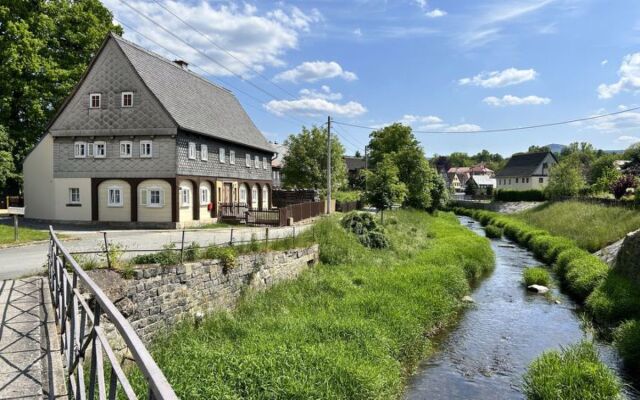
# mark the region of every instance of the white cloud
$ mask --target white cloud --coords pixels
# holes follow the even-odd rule
[[[419,8],[425,9],[427,6],[427,0],[414,0],[414,1]]]
[[[605,65],[608,63],[608,59],[603,59],[600,64],[604,66]]]
[[[620,67],[618,72],[619,78],[617,82],[610,84],[600,84],[598,87],[598,97],[602,99],[607,99],[611,98],[622,91],[635,91],[640,90],[640,53],[633,53],[625,56]]]
[[[477,14],[473,16],[468,25],[468,29],[458,36],[459,40],[463,47],[471,48],[485,45],[502,37],[504,29],[504,25],[527,16],[535,13],[547,6],[558,2],[558,0],[529,0],[507,1],[500,0],[493,3]],[[542,33],[551,33],[543,27],[539,32]]]
[[[415,123],[430,124],[439,124],[444,121],[439,117],[431,115],[425,116],[406,114],[398,121],[404,124],[411,125]]]
[[[493,71],[488,73],[484,72],[470,78],[462,78],[457,82],[461,85],[466,85],[479,86],[487,88],[493,88],[502,87],[519,84],[525,82],[536,79],[537,73],[534,69],[517,69],[512,67],[501,71]]]
[[[546,97],[542,97],[531,95],[532,96],[521,97],[510,95],[506,95],[500,98],[493,96],[487,97],[482,101],[490,106],[499,107],[522,105],[545,105],[550,103],[551,99]]]
[[[343,98],[342,93],[332,92],[329,86],[323,85],[319,90],[313,89],[304,89],[300,90],[300,98],[293,100],[273,100],[264,105],[267,110],[277,115],[294,114],[309,116],[330,115],[335,115],[349,117],[355,117],[366,113],[367,109],[361,104],[355,101],[351,101],[344,103],[336,103]]]
[[[310,62],[305,62],[292,69],[288,70],[276,75],[275,79],[279,81],[302,82],[315,82],[322,79],[341,78],[348,81],[356,80],[357,76],[355,73],[344,70],[341,65],[334,61],[314,61]]]
[[[426,16],[430,18],[437,18],[442,17],[447,15],[447,12],[443,10],[437,8],[425,13]]]
[[[624,136],[619,136],[616,140],[616,142],[625,144],[629,146],[638,142],[640,142],[640,137],[623,135]]]
[[[451,132],[471,132],[478,131],[482,129],[481,127],[475,124],[470,124],[464,123],[466,124],[462,124],[450,126],[446,128],[446,131]]]
[[[353,32],[354,35],[358,37],[362,37],[363,34],[361,29],[360,28],[356,28]]]
[[[301,98],[320,99],[330,100],[332,101],[341,100],[343,96],[339,93],[332,92],[330,87],[324,84],[319,91],[312,89],[303,89],[299,91]]]
[[[616,132],[625,129],[637,129],[640,124],[640,111],[629,111],[627,112],[608,116],[587,121],[583,121],[571,124],[586,129],[599,131],[605,133]],[[603,109],[599,109],[590,116],[595,116],[605,114],[611,111]],[[627,110],[629,107],[623,105],[619,105],[617,110],[622,111]]]
[[[312,29],[314,25],[322,20],[322,15],[315,9],[305,12],[298,8],[282,5],[265,13],[260,14],[255,6],[249,5],[242,6],[212,3],[204,0],[189,2],[167,0],[163,2],[166,7],[222,47],[228,50],[234,57],[217,48],[205,37],[192,30],[155,2],[140,0],[130,0],[129,4],[162,25],[169,31],[206,55],[194,50],[117,0],[103,0],[104,4],[113,12],[116,21],[132,27],[141,33],[140,35],[125,27],[125,37],[170,59],[177,57],[203,68],[209,73],[216,76],[227,76],[232,74],[211,60],[215,60],[224,65],[237,74],[252,75],[251,68],[260,71],[267,66],[284,66],[282,58],[288,50],[297,48],[300,36]]]

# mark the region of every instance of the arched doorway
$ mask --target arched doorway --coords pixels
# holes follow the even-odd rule
[[[262,197],[261,201],[262,205],[262,210],[268,210],[269,208],[269,189],[267,185],[263,185],[262,190]]]
[[[246,206],[248,203],[248,189],[246,184],[242,183],[241,183],[239,187],[239,201],[240,205]]]
[[[251,189],[251,208],[255,210],[256,209],[258,209],[259,205],[259,188],[257,184],[253,184],[252,188]]]

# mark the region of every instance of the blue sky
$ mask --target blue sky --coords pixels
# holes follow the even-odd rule
[[[475,133],[471,131],[559,121],[621,110],[639,105],[640,75],[640,0],[476,0],[336,1],[332,0],[273,2],[126,0],[129,5],[150,18],[152,22],[118,0],[102,0],[125,30],[125,37],[170,58],[180,57],[191,63],[191,70],[233,90],[256,124],[270,140],[283,141],[289,134],[299,132],[301,124],[323,124],[329,114],[337,121],[376,127],[399,120],[421,130],[450,131],[442,134],[416,134],[428,155],[462,151],[474,153],[484,148],[507,155],[527,148],[531,144],[566,143],[586,140],[603,149],[620,149],[640,140],[640,111],[565,126],[507,133]],[[349,153],[364,147],[370,131],[337,124],[336,128]],[[171,13],[189,23],[188,27]]]

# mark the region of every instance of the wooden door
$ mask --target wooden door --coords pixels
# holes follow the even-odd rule
[[[227,204],[231,204],[232,202],[232,184],[230,183],[224,183],[223,192],[223,203]]]

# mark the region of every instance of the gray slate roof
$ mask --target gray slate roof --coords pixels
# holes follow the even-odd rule
[[[551,152],[536,152],[534,153],[528,153],[514,154],[509,160],[503,169],[496,174],[496,177],[531,176],[539,165],[540,165],[549,153],[555,158]]]
[[[200,76],[179,66],[175,63],[143,48],[116,35],[111,34],[147,86],[157,98],[171,116],[181,128],[187,130],[224,140],[249,146],[254,148],[273,151],[272,147],[253,123],[236,98],[230,91],[212,83]]]

